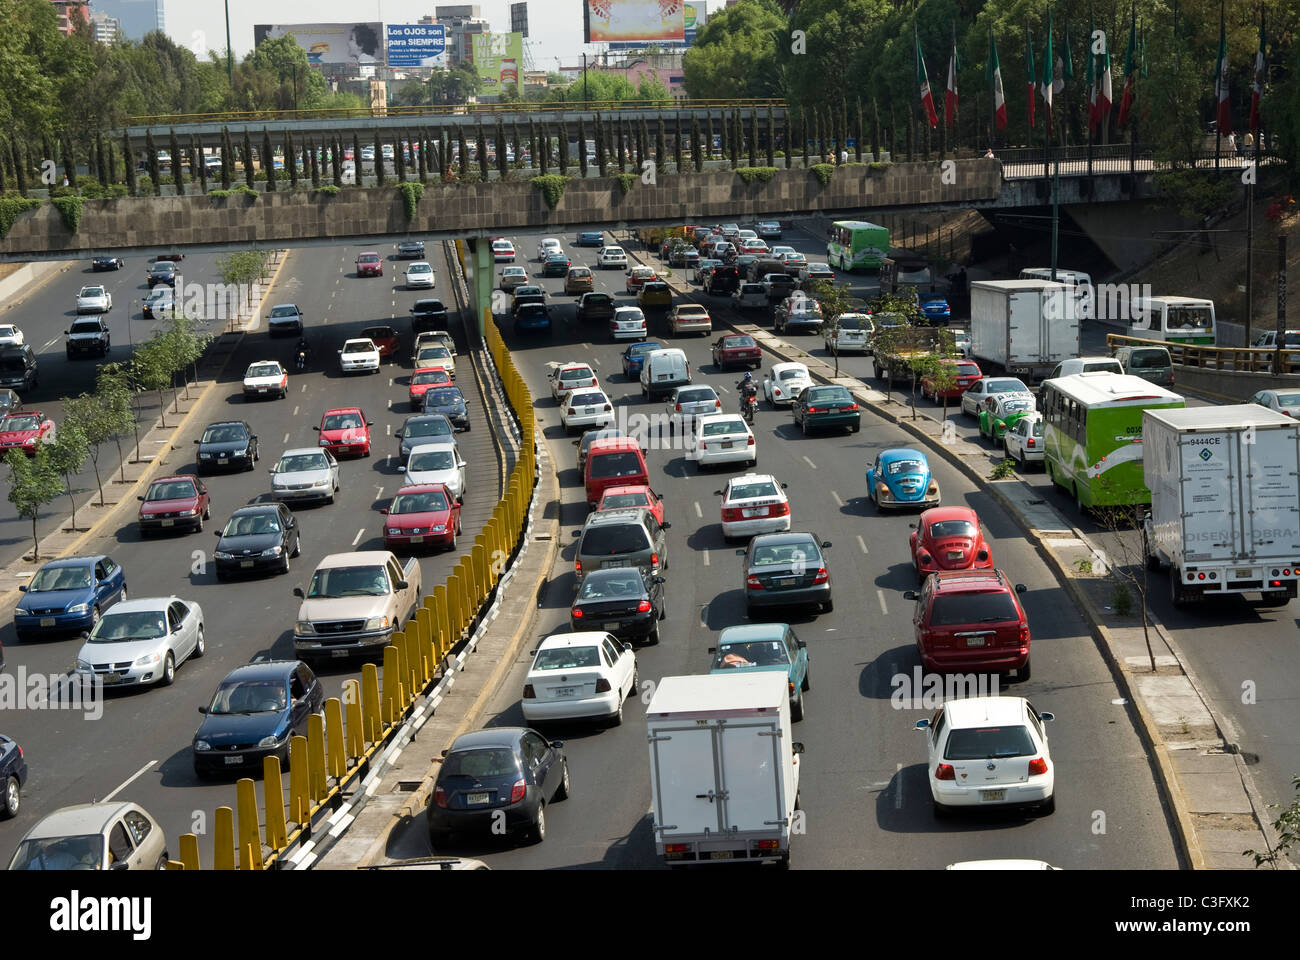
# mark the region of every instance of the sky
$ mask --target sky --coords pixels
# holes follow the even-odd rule
[[[254,23],[282,24],[312,22],[319,23],[377,21],[390,24],[416,23],[423,15],[433,15],[437,0],[238,0],[229,0],[231,44],[237,59],[252,49]],[[594,53],[600,46],[583,44],[583,0],[530,0],[528,8],[530,36],[525,40],[527,61],[530,51],[533,69],[555,71],[560,62],[566,66],[579,65],[583,52]],[[198,50],[225,50],[225,17],[221,0],[166,0],[165,14],[167,33],[179,44]],[[478,0],[482,17],[490,22],[494,32],[508,32],[510,0]],[[726,5],[721,0],[706,3],[709,13]]]

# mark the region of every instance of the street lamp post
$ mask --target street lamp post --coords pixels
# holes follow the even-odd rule
[[[139,413],[136,362],[136,358],[133,341],[131,320],[139,301],[132,300],[132,309],[128,313],[126,318],[127,324],[130,365],[131,388],[133,419],[133,430],[135,438],[136,452],[133,463],[140,463],[140,442],[138,430],[139,418]]]
[[[227,49],[227,61],[228,81],[233,88],[233,54],[231,44],[229,5],[229,0],[224,0]]]

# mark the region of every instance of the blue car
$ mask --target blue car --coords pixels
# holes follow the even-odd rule
[[[551,327],[551,320],[548,309],[544,304],[536,303],[527,303],[520,306],[515,313],[514,326],[516,332],[541,331],[549,331]]]
[[[801,721],[804,715],[803,695],[810,687],[808,672],[808,656],[805,643],[797,638],[790,626],[784,623],[763,623],[729,627],[723,630],[716,646],[708,650],[715,655],[710,670],[710,674],[731,673],[746,671],[781,671],[787,674],[792,721]]]
[[[11,738],[0,734],[0,783],[3,787],[3,803],[0,807],[0,817],[10,819],[17,815],[21,802],[21,790],[28,777],[28,769],[21,746]]]
[[[603,232],[583,232],[578,234],[575,242],[575,246],[589,246],[600,247],[604,246]]]
[[[947,323],[951,316],[950,306],[944,294],[926,294],[919,294],[919,306],[926,319],[939,324]]]
[[[912,448],[895,448],[881,451],[866,472],[868,494],[877,509],[907,507],[929,508],[940,505],[940,491],[938,483],[933,477],[925,454]]]
[[[278,660],[260,662],[237,667],[224,678],[207,706],[199,708],[204,717],[192,742],[194,770],[200,778],[228,771],[262,771],[264,757],[273,755],[280,758],[282,766],[288,763],[291,737],[306,734],[310,717],[321,710],[324,698],[323,687],[309,667],[301,661]]]
[[[434,387],[425,392],[423,414],[439,414],[446,417],[456,430],[470,431],[471,427],[466,401],[459,387]]]
[[[639,380],[641,371],[645,356],[655,350],[663,349],[663,345],[654,341],[641,341],[630,345],[621,355],[624,376],[629,380]]]
[[[127,599],[127,588],[123,568],[106,555],[57,559],[41,567],[27,585],[19,587],[24,595],[19,601],[14,614],[15,632],[20,640],[36,635],[67,631],[88,631],[98,622],[102,613],[119,600]]]

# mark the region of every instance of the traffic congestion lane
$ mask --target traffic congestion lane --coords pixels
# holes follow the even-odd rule
[[[382,549],[380,513],[403,480],[393,456],[398,442],[392,435],[407,416],[404,381],[410,363],[386,364],[381,375],[342,377],[333,373],[336,347],[367,324],[395,320],[409,354],[409,324],[401,319],[418,294],[394,288],[393,279],[359,280],[352,275],[356,249],[335,248],[291,255],[282,275],[299,285],[296,295],[308,317],[307,337],[313,344],[313,365],[305,375],[291,371],[288,399],[245,404],[240,383],[246,365],[294,341],[251,334],[230,364],[216,396],[175,442],[178,449],[167,470],[193,470],[193,443],[207,423],[229,418],[247,419],[260,439],[262,456],[254,471],[206,477],[213,501],[212,519],[201,534],[141,539],[131,522],[86,545],[84,553],[106,552],[124,566],[132,598],[173,594],[201,604],[206,626],[207,656],[180,665],[172,688],[108,692],[100,719],[86,719],[69,711],[5,710],[2,729],[24,746],[32,770],[19,818],[0,826],[0,837],[12,847],[36,820],[60,806],[106,796],[125,783],[117,795],[140,803],[160,820],[168,839],[210,825],[214,808],[234,802],[233,782],[200,783],[193,773],[189,742],[201,718],[196,712],[230,670],[257,657],[292,658],[292,626],[299,602],[291,594],[293,585],[306,585],[316,564],[326,554],[357,549]],[[291,574],[217,584],[209,563],[217,531],[236,507],[266,500],[270,481],[266,471],[287,447],[318,445],[315,426],[326,408],[358,404],[375,423],[372,458],[342,462],[342,487],[335,505],[296,509],[302,524],[303,555],[291,562]],[[458,436],[470,469],[464,517],[466,536],[491,515],[500,481],[491,433],[484,429],[482,404],[469,369],[457,378],[469,400],[476,429]],[[17,644],[10,622],[2,628],[11,672],[60,675],[69,668],[82,643],[75,636]],[[360,661],[323,665],[319,671],[328,697],[341,695],[343,680],[360,675]],[[459,554],[421,554],[422,579],[429,589],[449,575]],[[438,253],[439,286],[448,275]]]
[[[833,613],[812,617],[791,610],[789,620],[811,649],[808,715],[794,730],[807,747],[801,789],[808,830],[794,845],[794,866],[940,867],[954,860],[1009,856],[1007,830],[1018,830],[1015,851],[1072,867],[1177,866],[1168,828],[1138,738],[1082,622],[1009,518],[945,462],[931,461],[948,503],[965,502],[980,511],[998,564],[1030,588],[1024,599],[1034,636],[1034,678],[1002,692],[1031,697],[1038,707],[1070,719],[1050,731],[1062,795],[1055,816],[1036,819],[1006,818],[937,824],[929,811],[923,740],[912,724],[930,711],[893,708],[894,678],[909,678],[919,662],[914,651],[910,604],[900,594],[915,585],[906,548],[912,515],[876,515],[861,499],[863,466],[877,448],[905,442],[903,431],[866,416],[860,435],[801,438],[790,428],[788,413],[762,410],[755,425],[761,470],[789,483],[795,529],[815,531],[835,545],[828,551],[837,604]],[[548,816],[548,841],[525,847],[467,841],[453,852],[483,857],[497,867],[649,866],[654,864],[642,702],[629,700],[621,728],[559,725],[550,734],[565,740],[575,789]],[[677,451],[651,450],[652,486],[665,496],[669,521],[668,616],[658,645],[638,649],[642,685],[666,675],[706,672],[710,661],[707,650],[724,626],[745,622],[737,546],[722,542],[715,491],[735,470],[699,472]],[[563,317],[574,308],[566,304],[551,338],[518,339],[504,326],[516,361],[531,387],[552,455],[561,469],[563,541],[568,546],[587,513],[571,448],[545,386],[545,363],[570,357],[598,362],[603,386],[621,409],[656,413],[661,407],[641,403],[637,386],[616,374],[619,346],[587,343]],[[535,636],[566,631],[573,580],[571,546],[556,565]],[[494,723],[523,723],[518,700],[529,658],[521,657],[491,708]],[[689,354],[696,381],[723,389],[733,384],[711,368],[706,337],[674,340]],[[389,852],[407,856],[428,850],[419,819],[396,836]],[[1097,809],[1109,811],[1111,828],[1102,837],[1088,833],[1087,817]],[[538,236],[513,237],[519,250],[533,250]]]

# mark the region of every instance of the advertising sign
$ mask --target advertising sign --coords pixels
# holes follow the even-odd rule
[[[587,42],[684,42],[685,36],[684,0],[586,0],[584,15]]]
[[[389,66],[446,67],[446,27],[442,24],[408,24],[398,25],[388,24],[387,29],[387,62]]]
[[[306,50],[309,62],[317,64],[335,64],[368,65],[383,64],[385,53],[382,43],[384,33],[382,24],[378,22],[357,23],[268,25],[260,24],[254,26],[255,46],[267,39],[275,39],[292,34],[300,47]]]
[[[505,34],[472,34],[472,53],[475,69],[482,82],[482,94],[486,96],[498,96],[504,88],[512,86],[521,97],[523,92],[523,54],[522,35],[517,32]]]

